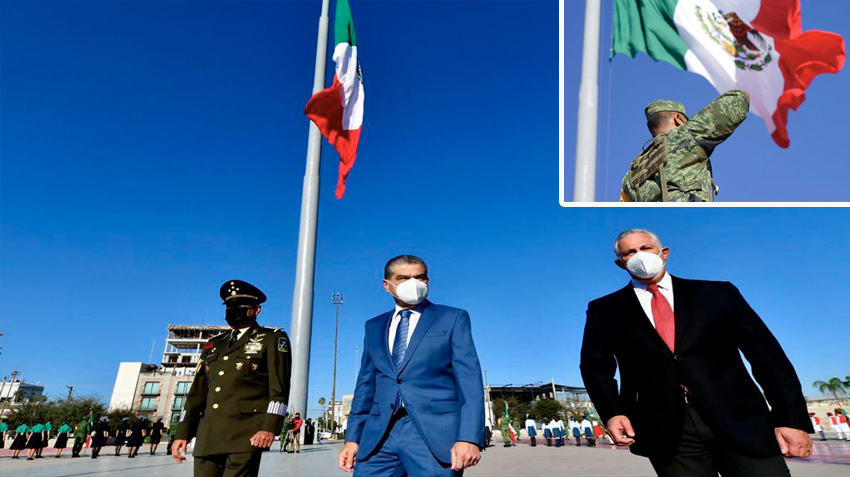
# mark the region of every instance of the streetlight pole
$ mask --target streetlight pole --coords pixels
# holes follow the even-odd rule
[[[338,345],[339,309],[340,311],[340,306],[344,304],[344,293],[332,293],[332,302],[334,305],[336,310],[334,346],[333,382],[332,386],[331,403],[331,430],[332,438],[335,439],[336,433],[336,417],[335,400],[336,381],[337,367]]]

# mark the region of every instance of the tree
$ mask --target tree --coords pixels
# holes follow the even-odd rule
[[[527,414],[531,414],[531,407],[529,403],[519,402],[515,397],[511,396],[506,399],[502,399],[498,398],[493,401],[493,417],[497,420],[504,417],[505,413],[505,402],[508,403],[511,422],[516,430],[524,426],[524,420]]]
[[[826,381],[822,381],[818,380],[813,383],[813,387],[819,390],[823,394],[831,394],[836,400],[839,399],[839,393],[843,392],[846,389],[843,381],[836,377],[834,377]]]
[[[9,417],[9,427],[16,427],[23,423],[32,425],[50,420],[59,425],[66,422],[72,424],[86,417],[91,408],[96,416],[105,412],[105,405],[98,397],[90,396],[80,396],[80,397],[55,401],[31,401],[23,404],[12,412]]]
[[[563,412],[564,408],[559,402],[553,399],[547,398],[545,399],[541,399],[537,401],[532,405],[531,412],[536,418],[542,420],[542,422],[547,422],[551,420],[559,413]]]

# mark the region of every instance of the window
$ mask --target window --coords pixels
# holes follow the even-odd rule
[[[182,381],[177,384],[175,392],[176,395],[183,395],[188,394],[191,385],[191,381]]]
[[[177,411],[178,411],[182,410],[186,397],[175,397],[172,407],[172,410]]]
[[[156,398],[143,398],[142,400],[140,409],[143,410],[156,410]]]
[[[158,382],[146,382],[142,394],[148,394],[146,395],[155,394],[159,394],[159,387],[160,383]]]

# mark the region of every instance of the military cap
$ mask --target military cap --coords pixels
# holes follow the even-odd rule
[[[238,280],[229,280],[222,285],[220,289],[220,296],[225,304],[246,304],[255,306],[264,303],[268,297],[258,288],[244,281]]]
[[[666,111],[678,112],[684,115],[686,114],[684,106],[679,102],[668,100],[658,100],[646,106],[645,113],[647,120],[656,113]]]

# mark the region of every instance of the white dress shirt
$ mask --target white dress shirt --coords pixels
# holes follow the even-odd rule
[[[632,279],[632,285],[635,293],[646,315],[650,321],[653,327],[655,327],[655,323],[651,307],[652,293],[647,290],[648,284]],[[675,311],[674,304],[674,299],[671,276],[666,271],[664,277],[657,283],[660,293],[666,298],[670,305],[671,310]]]
[[[398,326],[401,320],[400,311],[404,310],[400,306],[396,305],[392,319],[390,324],[388,340],[389,346],[389,350],[391,357],[393,350],[394,344]],[[418,323],[421,312],[410,308],[411,313],[409,321],[408,333],[406,339],[406,344],[409,344],[411,338]]]

